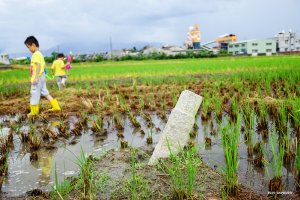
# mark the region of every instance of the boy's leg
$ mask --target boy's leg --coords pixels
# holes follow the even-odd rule
[[[64,87],[67,85],[65,85],[66,79],[66,75],[64,76],[62,76],[62,78],[61,82]]]
[[[62,109],[60,108],[56,99],[53,99],[53,98],[50,94],[46,86],[46,82],[45,75],[43,74],[40,79],[41,79],[42,85],[42,89],[41,91],[43,96],[44,96],[49,100],[51,105],[52,105],[52,106],[51,110],[50,108],[49,111],[53,111],[60,110]]]
[[[30,116],[34,116],[38,114],[39,112],[39,103],[41,95],[41,89],[42,83],[41,85],[41,80],[39,79],[37,84],[35,85],[31,85],[30,94],[30,110],[31,110],[29,114],[28,113],[29,118]]]
[[[62,80],[61,76],[56,76],[56,80],[59,90],[63,89],[62,88],[62,82],[61,84]]]

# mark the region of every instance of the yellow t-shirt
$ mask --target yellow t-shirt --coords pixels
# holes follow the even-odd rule
[[[62,76],[66,75],[65,68],[65,66],[63,60],[58,59],[54,61],[52,65],[51,69],[55,69],[55,76]]]
[[[39,51],[35,51],[37,52],[34,52],[31,58],[31,81],[32,83],[36,75],[37,71],[37,63],[41,64],[40,65],[40,71],[38,77],[39,77],[44,73],[45,63],[44,58],[41,52]]]

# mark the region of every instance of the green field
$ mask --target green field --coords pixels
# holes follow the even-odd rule
[[[126,61],[116,62],[108,61],[97,63],[81,63],[72,65],[70,81],[95,80],[141,77],[153,77],[176,76],[208,74],[221,74],[242,73],[246,74],[250,73],[274,71],[286,71],[293,70],[299,72],[300,68],[300,56],[276,56],[272,57],[239,57],[235,58],[231,57],[225,58],[195,59],[163,60],[131,61]],[[29,74],[29,66],[22,66],[17,69],[0,71],[0,82],[1,86],[22,83],[28,83],[30,79]],[[51,63],[47,65],[48,73],[50,70]]]

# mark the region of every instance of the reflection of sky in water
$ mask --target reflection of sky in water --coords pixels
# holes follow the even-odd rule
[[[100,154],[107,150],[120,147],[117,135],[118,131],[113,128],[111,119],[104,119],[104,128],[108,130],[108,135],[97,137],[88,129],[83,135],[78,137],[72,136],[67,140],[57,141],[56,144],[59,148],[55,150],[42,150],[38,151],[38,161],[30,162],[30,154],[26,152],[25,146],[21,144],[18,136],[15,136],[14,141],[14,149],[9,156],[9,174],[2,187],[2,191],[7,193],[12,196],[17,196],[23,194],[27,191],[38,188],[44,190],[49,191],[54,182],[55,164],[59,176],[59,180],[61,180],[65,177],[69,177],[78,173],[78,168],[76,164],[76,156],[80,155],[81,147],[87,155],[93,153],[96,155]],[[129,145],[132,146],[139,147],[147,145],[146,140],[149,131],[145,121],[142,117],[137,116],[137,120],[140,122],[145,135],[140,134],[140,129],[136,129],[132,127],[128,117],[124,117],[124,130],[122,131],[124,135],[124,140],[128,141]],[[162,130],[165,124],[160,118],[154,115],[151,115],[154,125]],[[160,134],[153,129],[153,147],[157,143]],[[74,128],[73,123],[77,122],[76,117],[70,117],[68,120],[70,124],[70,129]],[[21,132],[28,133],[29,128],[28,125],[25,125],[21,127]],[[2,132],[9,132],[9,128],[7,127],[2,128]],[[77,140],[76,145],[68,145],[73,140]],[[57,128],[50,127],[55,133]],[[110,120],[110,126],[108,127],[107,120]],[[52,122],[48,125],[56,124]]]
[[[54,169],[56,164],[56,166],[60,181],[65,177],[72,176],[78,172],[78,168],[76,164],[76,155],[80,155],[81,146],[86,154],[93,153],[97,155],[102,153],[106,150],[120,147],[117,135],[118,131],[113,128],[113,119],[104,118],[104,128],[108,130],[108,135],[97,137],[90,130],[86,130],[82,136],[76,137],[72,136],[67,140],[56,141],[56,145],[60,148],[51,151],[41,150],[38,152],[39,160],[31,163],[29,159],[30,154],[26,152],[25,146],[21,144],[17,135],[14,139],[14,147],[9,156],[9,172],[8,177],[3,184],[2,191],[7,192],[11,195],[16,196],[23,194],[27,191],[38,188],[44,190],[51,190],[54,180]],[[205,163],[219,171],[225,166],[220,132],[213,136],[210,133],[212,129],[218,129],[216,120],[203,122],[199,114],[196,122],[199,128],[195,140],[204,147],[204,138],[207,136],[212,139],[212,146],[209,148],[202,148],[200,153]],[[239,152],[240,156],[240,161],[238,171],[239,179],[240,183],[249,186],[253,189],[258,191],[267,192],[269,178],[268,174],[265,170],[254,167],[253,160],[247,158],[247,146],[242,142],[240,142]],[[145,134],[141,134],[140,129],[132,127],[128,117],[123,117],[124,130],[122,130],[125,139],[130,146],[141,147],[147,145],[146,139],[150,133],[150,129],[147,126],[147,122],[141,117],[137,115],[137,121],[140,123]],[[294,187],[295,181],[291,170],[284,167],[283,170],[284,178],[283,176],[284,191],[294,191]],[[163,130],[165,122],[155,115],[151,115],[154,126]],[[157,143],[161,132],[153,128],[152,132],[153,142],[153,148]],[[77,117],[70,117],[68,121],[72,130],[74,128],[73,124],[77,122]],[[28,123],[20,129],[27,133],[29,128]],[[9,128],[3,126],[2,132],[9,133]],[[78,141],[75,145],[69,145],[72,140]],[[239,141],[244,141],[244,137],[242,134]],[[57,131],[55,127],[51,130]],[[91,127],[91,123],[87,126]],[[256,138],[259,139],[259,134]],[[270,176],[272,175],[270,170]]]
[[[245,185],[250,187],[256,191],[260,191],[264,193],[268,192],[269,177],[273,176],[270,166],[268,166],[268,170],[255,167],[253,163],[254,155],[253,159],[249,158],[248,159],[247,146],[244,142],[244,133],[240,137],[239,155],[240,159],[238,169],[239,182]],[[204,148],[200,153],[205,163],[221,172],[225,166],[224,153],[223,151],[220,132],[214,136],[210,135],[211,129],[211,120],[204,122],[199,118],[197,124],[199,125],[198,134],[196,138],[197,142],[203,144],[205,136],[209,136],[212,140],[212,146],[209,148]],[[284,191],[294,191],[295,180],[291,169],[287,170],[287,168],[283,167],[283,181]],[[212,119],[213,123],[213,128],[217,128],[217,124],[215,119]],[[271,155],[271,150],[266,143],[264,146]],[[257,139],[256,141],[260,140],[260,136],[256,132]],[[269,123],[270,130],[272,130],[272,123]],[[227,119],[223,117],[223,121]]]

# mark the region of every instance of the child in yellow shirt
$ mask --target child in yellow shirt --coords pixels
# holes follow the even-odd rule
[[[65,87],[66,75],[66,73],[64,61],[64,54],[61,53],[57,55],[57,60],[54,61],[51,68],[53,75],[55,72],[56,80],[59,90],[61,90],[63,85],[64,88]]]
[[[33,36],[28,36],[24,42],[24,43],[28,49],[29,49],[32,54],[30,68],[31,81],[30,100],[30,112],[27,117],[30,117],[38,115],[39,111],[39,103],[41,95],[47,98],[50,102],[52,106],[52,108],[48,110],[50,111],[57,111],[61,110],[60,106],[58,104],[57,100],[52,97],[47,89],[46,85],[46,81],[44,69],[46,65],[45,64],[44,58],[42,54],[39,50],[39,44],[37,39]]]

